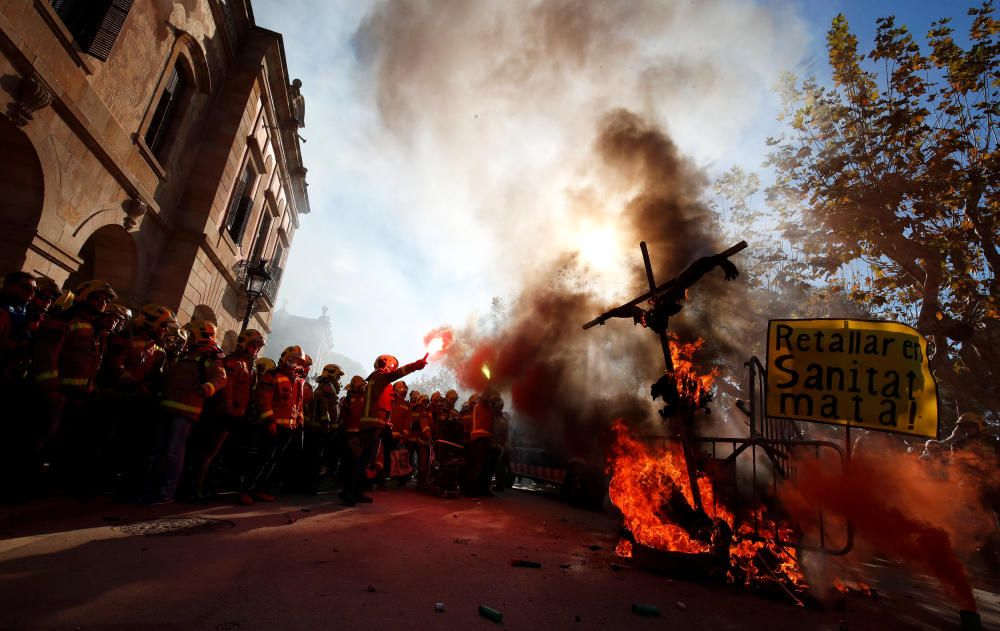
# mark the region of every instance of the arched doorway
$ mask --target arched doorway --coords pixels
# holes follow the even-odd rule
[[[66,283],[66,288],[73,289],[85,281],[97,278],[109,282],[119,295],[119,301],[133,308],[140,306],[133,293],[136,278],[137,258],[137,249],[132,237],[122,225],[110,224],[100,228],[92,234],[82,246],[78,256],[84,261],[79,269],[72,273]]]
[[[36,230],[42,212],[44,199],[44,183],[41,163],[28,137],[7,118],[0,116],[0,211],[0,274],[19,269],[23,266],[27,249]]]

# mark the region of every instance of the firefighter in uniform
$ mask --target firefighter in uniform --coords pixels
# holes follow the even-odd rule
[[[401,447],[405,449],[404,431],[408,434],[408,427],[410,420],[410,411],[407,399],[408,387],[404,381],[397,381],[393,386],[393,397],[389,423],[385,431],[383,440],[387,443],[384,450],[385,456],[385,470],[392,476],[391,464],[392,453]],[[396,480],[399,486],[404,486],[409,476],[409,474],[396,476]]]
[[[255,329],[247,329],[238,336],[235,350],[226,356],[222,361],[227,377],[226,386],[211,399],[199,443],[199,452],[194,471],[193,493],[196,500],[204,499],[204,486],[208,471],[232,432],[236,432],[246,425],[246,417],[254,384],[255,374],[253,365],[257,355],[266,343],[263,335]]]
[[[492,447],[494,426],[498,415],[502,412],[503,403],[498,394],[492,391],[486,391],[473,409],[472,418],[471,440],[467,450],[467,476],[463,491],[466,496],[473,497],[493,496],[489,486],[496,467]]]
[[[174,313],[166,306],[147,303],[134,317],[129,327],[109,338],[102,368],[111,371],[116,385],[120,412],[115,433],[113,449],[115,456],[113,465],[123,477],[123,491],[127,495],[138,491],[141,484],[149,475],[150,446],[153,442],[156,428],[157,395],[162,391],[163,369],[167,362],[167,354],[164,347],[168,330],[177,324]]]
[[[480,395],[474,393],[469,398],[459,413],[459,419],[462,424],[464,432],[464,440],[463,444],[468,445],[471,440],[471,435],[473,423],[473,413],[476,406],[480,400]]]
[[[374,361],[374,371],[368,376],[365,397],[365,405],[360,424],[361,458],[350,474],[350,480],[345,492],[348,501],[366,501],[362,491],[362,486],[366,469],[374,465],[381,434],[388,424],[391,414],[393,394],[392,383],[418,370],[422,370],[427,364],[426,357],[404,366],[399,366],[398,360],[390,355],[381,355]]]
[[[211,321],[197,320],[191,323],[187,352],[179,359],[165,368],[163,380],[163,392],[160,406],[162,415],[157,431],[152,482],[147,489],[147,503],[158,504],[172,502],[183,470],[188,438],[195,423],[200,419],[207,400],[225,387],[228,381],[223,362],[224,355],[216,341],[216,327]]]
[[[365,465],[359,463],[361,456],[360,427],[365,405],[365,396],[367,385],[363,377],[354,375],[348,385],[347,391],[340,404],[341,426],[343,433],[343,448],[341,453],[342,491],[339,495],[346,505],[352,506],[357,502],[371,502],[370,498],[363,496],[356,498],[350,494],[349,489],[353,482],[354,470]]]
[[[316,378],[317,386],[313,392],[313,404],[305,419],[306,477],[304,481],[309,492],[314,493],[319,492],[319,486],[326,475],[336,473],[340,452],[339,437],[340,439],[339,397],[341,388],[340,379],[344,374],[343,370],[335,364],[328,364],[323,367],[320,375]]]
[[[434,438],[433,431],[433,420],[429,398],[425,395],[420,395],[413,409],[414,423],[414,432],[416,441],[418,470],[417,479],[418,489],[428,488],[430,481],[430,458],[432,443]]]
[[[264,501],[275,501],[268,487],[300,425],[301,391],[297,381],[305,361],[305,356],[300,346],[289,346],[280,355],[277,367],[264,374],[255,392],[257,412],[266,430],[265,446],[261,449],[262,463],[253,479],[250,491],[254,498]]]
[[[77,287],[73,305],[57,317],[46,319],[35,340],[30,375],[35,392],[40,402],[42,426],[35,442],[35,453],[56,441],[55,449],[57,458],[61,447],[66,447],[64,455],[70,456],[72,461],[65,461],[70,484],[85,486],[89,481],[80,469],[89,470],[100,446],[96,439],[99,435],[89,421],[91,413],[90,399],[101,360],[104,337],[97,321],[117,296],[110,284],[100,280],[90,280]]]

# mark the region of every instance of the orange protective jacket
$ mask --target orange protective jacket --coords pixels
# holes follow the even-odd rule
[[[341,426],[346,432],[355,433],[359,431],[361,426],[361,419],[364,411],[365,399],[364,393],[348,393],[341,402],[341,411],[342,421]]]
[[[46,318],[37,335],[33,351],[33,358],[29,376],[37,387],[50,391],[58,389],[68,393],[86,393],[92,390],[102,357],[103,337],[95,326],[94,319],[81,311],[70,309],[59,317]]]
[[[390,419],[394,395],[391,384],[395,381],[418,370],[419,362],[413,362],[388,373],[374,372],[367,378],[367,385],[364,410],[361,420],[361,429],[382,428],[386,426]]]
[[[478,402],[475,407],[465,406],[464,405],[458,415],[459,419],[463,425],[465,440],[467,442],[471,439],[471,435],[473,430],[474,418],[474,409],[479,406]]]
[[[222,360],[227,376],[227,382],[225,387],[212,401],[212,407],[216,412],[232,417],[242,418],[246,416],[249,406],[255,382],[255,373],[253,365],[253,357],[241,350],[236,350],[228,355]]]
[[[429,408],[424,408],[417,413],[417,421],[419,425],[419,432],[417,442],[422,446],[429,446],[434,438],[433,423],[433,414]]]
[[[391,434],[393,438],[398,440],[409,434],[410,412],[410,406],[406,399],[394,396],[390,417],[390,422],[392,426]]]
[[[114,381],[115,385],[128,385],[139,386],[148,393],[154,393],[160,391],[163,369],[166,356],[165,351],[142,331],[123,331],[108,338],[100,370]]]
[[[223,364],[223,354],[218,348],[204,351],[189,353],[167,366],[164,371],[161,407],[168,411],[196,420],[200,418],[207,398],[211,397],[224,388],[227,382],[227,376]]]
[[[493,433],[495,417],[495,411],[482,403],[477,403],[472,413],[471,441],[482,438],[491,438]]]
[[[311,417],[313,412],[314,392],[313,386],[304,378],[296,380],[297,386],[299,389],[300,402],[298,418],[300,426],[304,426],[307,417]]]
[[[262,421],[279,425],[284,427],[295,428],[298,424],[301,399],[301,391],[294,376],[284,369],[280,367],[266,372],[258,384],[255,393],[255,401]]]

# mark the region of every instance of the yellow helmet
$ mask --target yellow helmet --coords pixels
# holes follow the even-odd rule
[[[194,320],[189,324],[191,333],[190,342],[194,348],[201,349],[217,346],[216,339],[216,327],[212,322],[205,320]]]
[[[163,327],[167,327],[172,322],[177,323],[173,312],[168,307],[157,304],[146,304],[141,309],[134,319],[135,324],[144,330],[152,334],[157,334]]]
[[[304,363],[304,355],[300,346],[295,345],[287,347],[283,350],[279,358],[278,365],[284,367],[286,366],[295,368]]]
[[[75,297],[74,304],[83,303],[87,301],[91,296],[98,294],[102,294],[106,295],[109,303],[118,298],[117,294],[109,283],[105,281],[96,279],[85,282],[78,286],[74,292]]]
[[[323,368],[318,380],[334,381],[338,381],[345,373],[342,368],[335,364],[328,364],[323,367]]]
[[[366,382],[364,378],[359,375],[354,375],[351,379],[348,386],[348,391],[359,392],[364,392],[366,386]]]
[[[255,369],[260,372],[265,372],[273,369],[276,367],[276,363],[271,359],[266,357],[262,357],[257,359],[254,363]]]
[[[53,308],[63,311],[69,308],[75,301],[75,297],[72,291],[64,289],[60,296],[53,302]]]
[[[398,381],[393,384],[393,390],[395,395],[401,398],[405,398],[408,391],[408,385],[403,381]]]
[[[310,355],[306,354],[305,353],[303,360],[303,362],[306,368],[308,368],[312,366],[313,365],[313,361]]]
[[[385,373],[391,372],[397,369],[399,365],[398,359],[391,355],[381,355],[374,361],[374,367],[377,371]]]
[[[266,344],[263,335],[258,331],[254,329],[248,329],[239,335],[236,345],[236,348],[242,351],[246,351],[248,346],[252,344],[258,344],[261,348]]]

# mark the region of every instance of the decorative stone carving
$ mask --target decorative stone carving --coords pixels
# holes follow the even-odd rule
[[[133,229],[137,224],[140,218],[145,214],[148,209],[147,203],[138,199],[128,199],[123,204],[126,216],[122,223],[127,230]]]
[[[53,96],[50,90],[34,72],[33,74],[23,77],[19,83],[17,97],[12,106],[12,121],[19,127],[23,127],[33,119],[33,113],[51,104]]]
[[[289,85],[290,95],[290,107],[293,118],[298,128],[303,128],[305,125],[304,119],[305,109],[305,99],[301,92],[302,80],[296,79]]]

